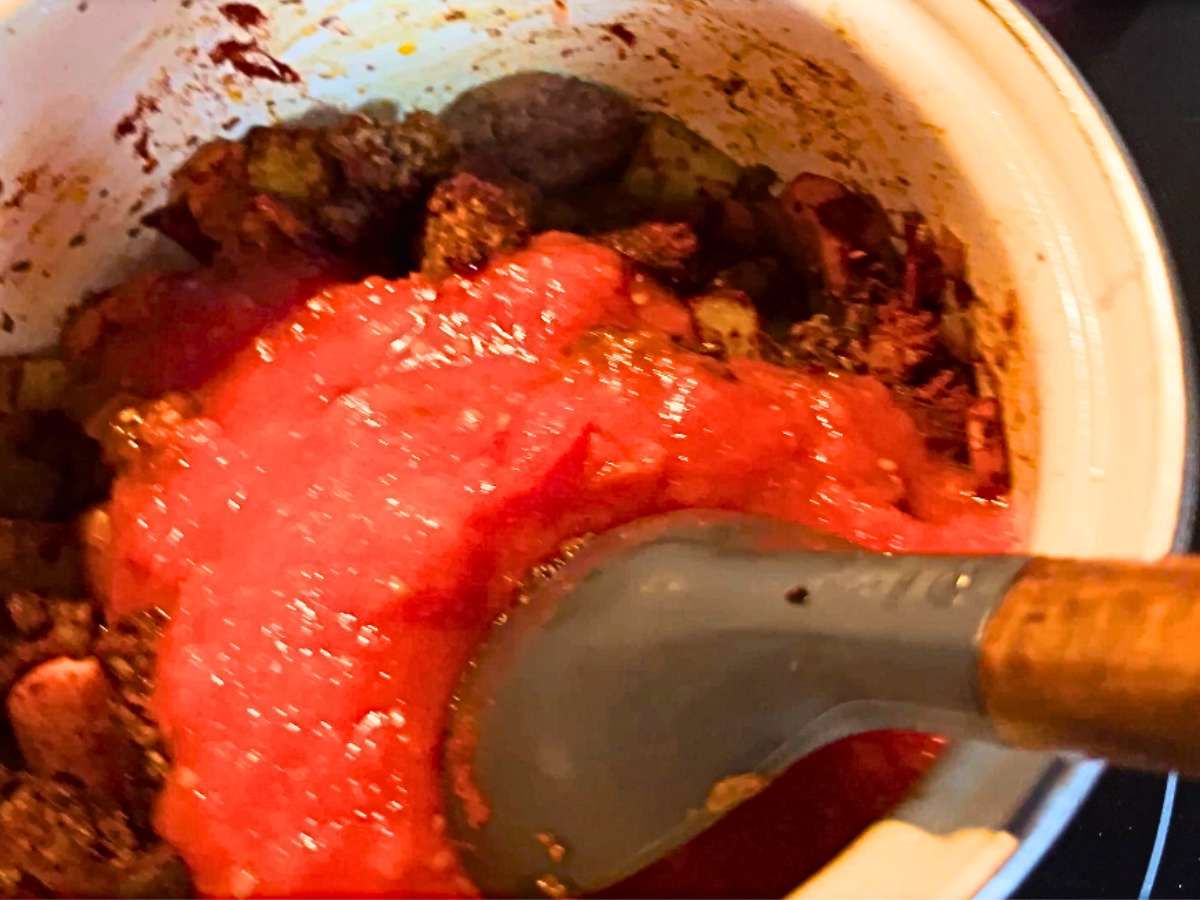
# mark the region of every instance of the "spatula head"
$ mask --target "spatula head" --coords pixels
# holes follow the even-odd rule
[[[486,894],[523,896],[562,889],[578,896],[613,884],[686,841],[805,752],[851,733],[882,726],[974,729],[973,640],[988,607],[1016,570],[953,557],[884,557],[856,550],[836,538],[788,524],[723,513],[688,512],[642,521],[595,538],[494,630],[459,693],[445,766],[449,826],[470,874]]]

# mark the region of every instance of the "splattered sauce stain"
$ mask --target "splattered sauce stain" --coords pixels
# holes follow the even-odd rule
[[[264,26],[267,21],[266,15],[256,6],[246,3],[225,3],[218,8],[219,12],[230,22],[242,28],[247,29]]]
[[[10,209],[19,210],[28,196],[37,192],[40,186],[42,178],[48,172],[48,166],[44,164],[17,174],[15,178],[17,189],[3,204],[3,209]]]
[[[137,94],[134,108],[117,122],[113,132],[115,140],[119,142],[125,138],[137,134],[132,146],[137,157],[141,162],[143,172],[148,173],[153,172],[159,165],[150,148],[150,128],[145,119],[151,114],[156,113],[160,110],[158,99],[144,94]]]
[[[637,44],[637,37],[628,27],[619,22],[610,24],[604,26],[605,30],[621,41],[627,46],[632,48]]]
[[[208,55],[214,64],[228,63],[239,72],[248,77],[283,83],[297,83],[301,81],[299,74],[292,67],[270,55],[255,41],[241,41],[229,39],[221,42]]]
[[[118,140],[133,134],[143,126],[144,118],[150,113],[159,112],[159,105],[156,99],[139,93],[135,100],[135,105],[133,109],[118,121],[114,129],[114,137]]]

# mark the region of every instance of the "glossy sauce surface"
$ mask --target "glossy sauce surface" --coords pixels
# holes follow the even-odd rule
[[[747,359],[724,363],[683,350],[671,336],[688,332],[688,315],[668,295],[635,277],[615,253],[567,235],[548,235],[472,279],[369,281],[322,290],[268,328],[201,390],[202,416],[184,421],[168,445],[118,479],[112,499],[112,557],[104,592],[114,614],[160,602],[175,613],[159,662],[157,709],[175,764],[157,812],[157,827],[184,854],[202,891],[213,894],[471,893],[442,829],[438,759],[448,697],[486,625],[512,601],[518,580],[566,538],[648,514],[691,506],[742,509],[820,526],[873,548],[900,550],[1002,550],[1014,543],[1009,512],[968,495],[969,476],[926,452],[921,436],[881,384],[869,378],[806,374]],[[910,761],[893,769],[911,779],[922,766]],[[920,743],[913,757],[930,758],[930,744]]]

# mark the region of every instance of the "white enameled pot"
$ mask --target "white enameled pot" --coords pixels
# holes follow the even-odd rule
[[[85,292],[114,282],[148,254],[170,253],[136,222],[161,197],[167,173],[189,153],[189,139],[239,133],[251,125],[377,100],[435,108],[465,87],[517,68],[551,68],[606,81],[683,118],[743,162],[763,161],[786,173],[810,168],[855,182],[897,209],[917,207],[965,239],[972,280],[988,307],[981,326],[1006,404],[1015,465],[1016,499],[1032,549],[1043,553],[1152,557],[1170,550],[1190,521],[1193,493],[1188,369],[1176,284],[1137,175],[1094,98],[1036,24],[1010,0],[260,0],[270,27],[251,36],[220,13],[216,0],[0,0],[0,324],[0,354],[52,343],[63,312]],[[956,747],[892,819],[873,828],[800,892],[824,896],[954,896],[1003,894],[1028,870],[1083,800],[1099,766],[970,744]],[[297,84],[251,79],[209,59],[209,50],[222,38],[252,39],[303,76]]]

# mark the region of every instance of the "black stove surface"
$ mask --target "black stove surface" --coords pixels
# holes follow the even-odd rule
[[[1191,319],[1200,334],[1200,116],[1200,0],[1026,0],[1084,74],[1116,124],[1144,178],[1170,244]],[[1028,898],[1200,898],[1200,784],[1112,769],[1105,774],[1080,813],[1042,863],[1019,889],[1016,896]],[[1193,536],[1193,551],[1200,550],[1200,542]]]

